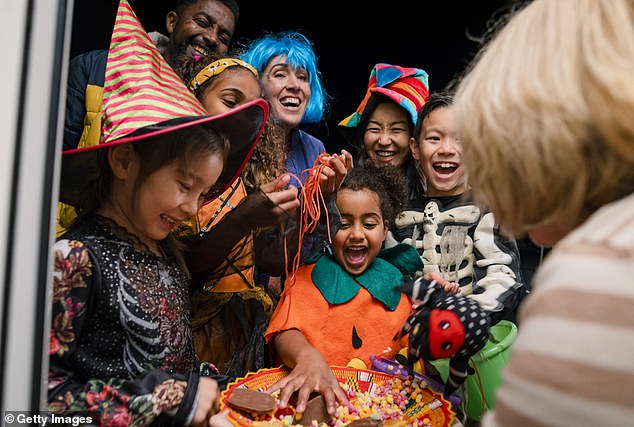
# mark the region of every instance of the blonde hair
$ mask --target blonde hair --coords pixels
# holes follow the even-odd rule
[[[518,235],[536,225],[562,224],[573,228],[600,207],[634,192],[634,0],[535,0],[517,13],[479,53],[473,67],[460,83],[455,96],[454,109],[459,122],[465,160],[469,168],[470,183],[477,198],[490,206],[502,226]]]

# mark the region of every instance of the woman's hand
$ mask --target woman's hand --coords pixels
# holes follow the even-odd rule
[[[334,155],[329,158],[328,165],[322,169],[320,177],[320,187],[324,197],[336,191],[347,174],[353,167],[353,162],[352,155],[345,150],[342,150],[340,155]]]

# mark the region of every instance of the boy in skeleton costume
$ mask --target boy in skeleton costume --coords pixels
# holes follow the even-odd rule
[[[451,111],[451,98],[443,94],[432,94],[426,104],[420,109],[414,135],[409,141],[412,154],[419,167],[419,177],[424,197],[411,197],[409,207],[398,216],[391,232],[396,241],[413,245],[418,251],[424,264],[424,273],[433,272],[440,273],[444,279],[457,282],[460,286],[460,293],[478,302],[481,308],[489,314],[492,326],[516,308],[523,286],[519,270],[519,257],[516,242],[500,233],[492,213],[482,206],[474,204],[471,200],[465,167],[462,163],[461,147]]]

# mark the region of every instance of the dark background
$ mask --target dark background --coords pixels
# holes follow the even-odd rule
[[[439,91],[462,72],[480,46],[474,38],[480,37],[488,26],[507,9],[509,0],[440,0],[384,1],[377,5],[373,2],[339,1],[265,1],[241,0],[240,15],[233,41],[234,46],[268,32],[283,30],[299,30],[313,40],[326,90],[332,98],[330,115],[323,123],[311,125],[306,130],[324,141],[330,153],[346,147],[336,124],[354,111],[364,96],[371,68],[378,62],[422,68],[429,74],[430,91]],[[75,0],[71,56],[94,48],[107,48],[119,0]],[[165,14],[174,7],[174,0],[128,0],[146,30],[165,32]]]

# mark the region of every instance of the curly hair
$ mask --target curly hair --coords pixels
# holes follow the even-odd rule
[[[286,171],[285,163],[288,151],[288,146],[283,129],[274,123],[270,114],[259,140],[241,175],[244,184],[248,193],[255,191],[261,185],[272,181]],[[205,61],[198,61],[191,58],[187,58],[182,61],[180,66],[176,71],[188,86],[193,78],[203,69],[219,58],[211,58]],[[194,90],[195,97],[202,102],[209,86],[221,73],[209,78]],[[222,73],[240,68],[240,65],[233,65],[226,68]],[[235,52],[224,57],[231,58],[236,58]]]
[[[408,196],[407,180],[403,172],[399,167],[391,165],[378,165],[370,159],[364,162],[362,166],[356,166],[347,174],[340,187],[339,191],[346,189],[357,191],[367,189],[377,194],[379,201],[380,208],[383,219],[387,221],[389,225],[393,224],[398,214],[407,206]]]
[[[242,173],[242,178],[248,193],[255,191],[261,185],[272,181],[287,171],[285,165],[289,147],[285,137],[284,129],[280,126],[274,123],[270,114],[264,127],[261,137]]]

